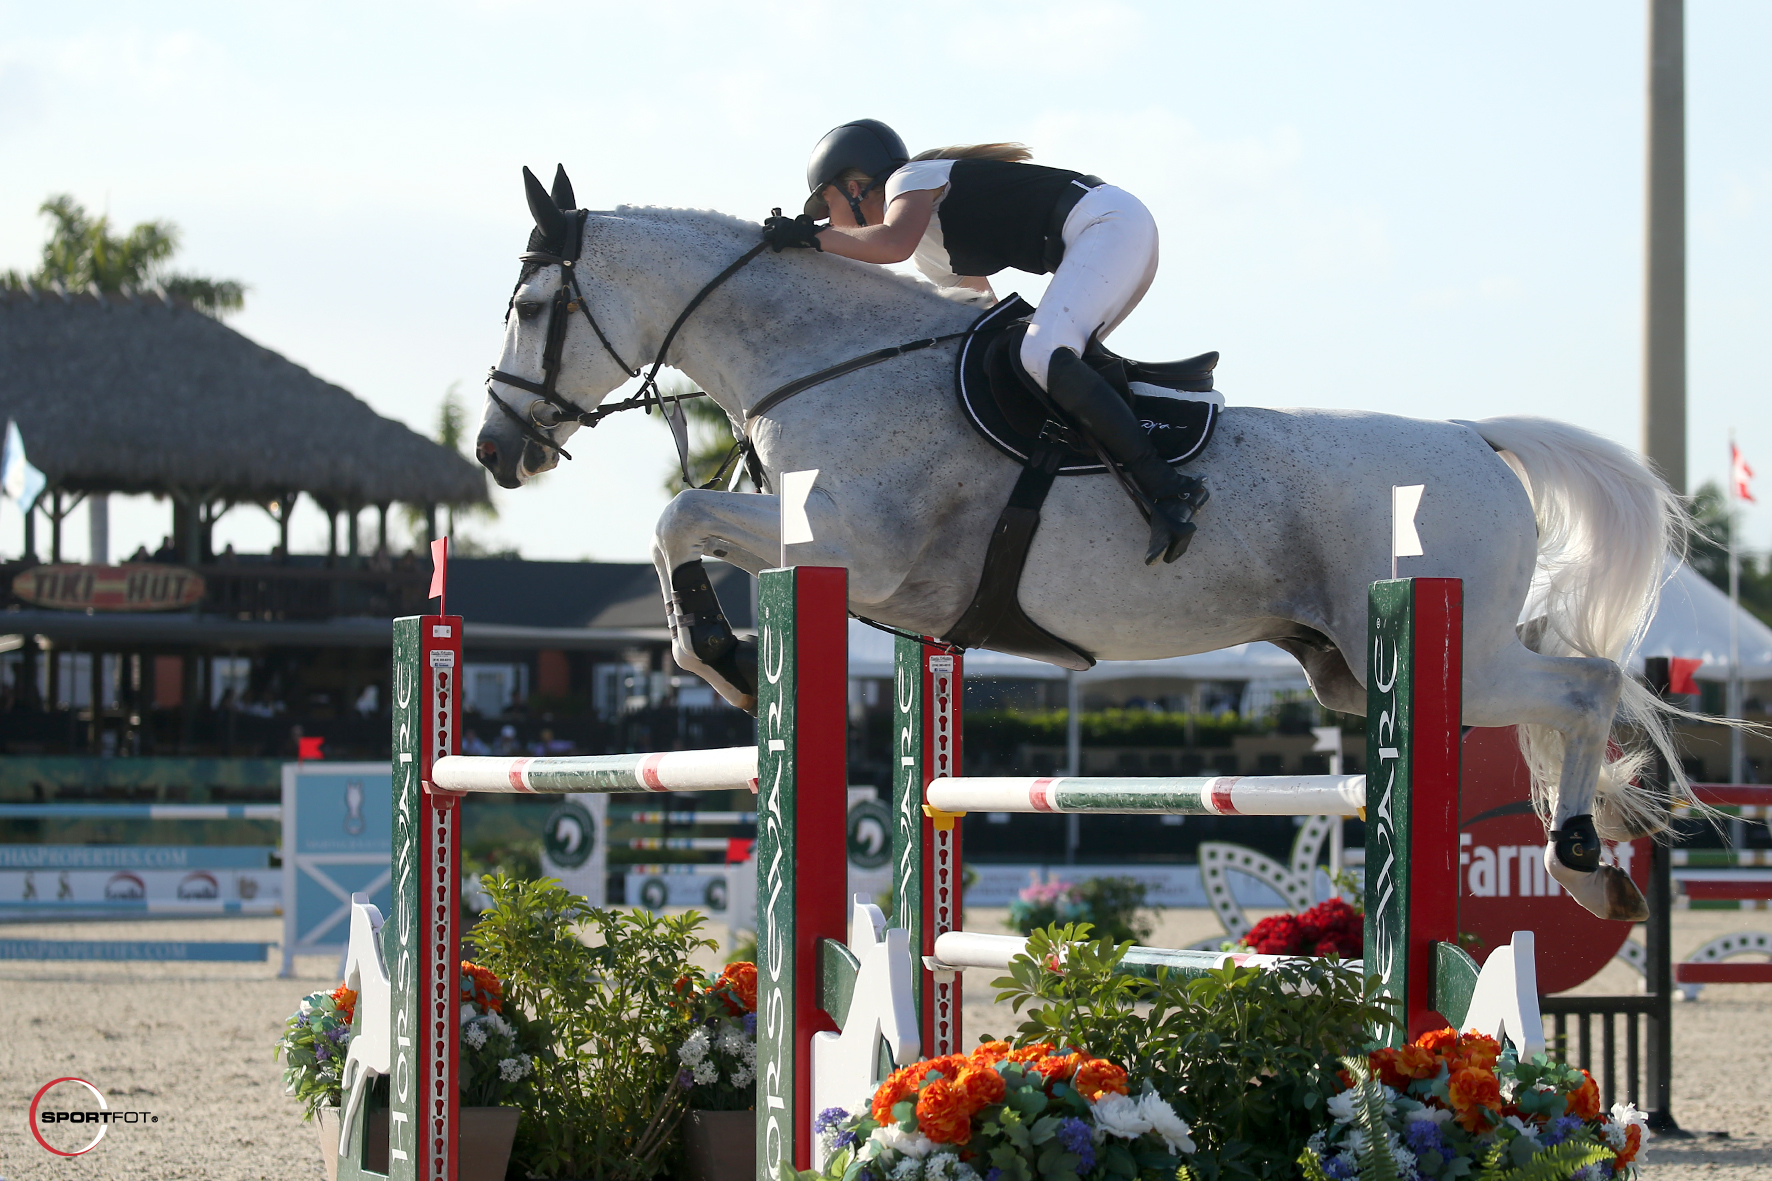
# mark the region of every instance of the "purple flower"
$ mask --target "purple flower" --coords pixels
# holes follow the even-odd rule
[[[324,1041],[319,1041],[315,1043],[314,1051],[318,1060],[323,1061],[329,1060],[333,1055],[332,1047]]]
[[[330,1030],[326,1035],[333,1043],[339,1043],[349,1038],[351,1034],[351,1027],[346,1025],[339,1025]]]
[[[296,1014],[294,1023],[298,1027],[306,1027],[309,1025],[310,1015],[308,1011],[301,1011]]]
[[[820,1112],[815,1120],[815,1133],[822,1134],[835,1130],[838,1125],[850,1118],[850,1113],[839,1107],[829,1107]]]
[[[1091,1127],[1077,1117],[1068,1117],[1060,1122],[1056,1130],[1057,1138],[1066,1151],[1079,1157],[1078,1172],[1086,1172],[1094,1167],[1095,1159]]]
[[[1323,1164],[1325,1174],[1334,1181],[1347,1181],[1357,1175],[1357,1170],[1347,1157],[1339,1155],[1326,1160]]]
[[[694,1080],[692,1072],[686,1068],[680,1070],[677,1074],[675,1080],[676,1085],[686,1089],[693,1085]]]
[[[1562,1143],[1582,1127],[1583,1121],[1578,1117],[1566,1115],[1552,1120],[1541,1133],[1540,1143],[1548,1147]]]
[[[753,1012],[744,1014],[742,1021],[743,1029],[746,1035],[754,1036],[756,1031],[757,1015]]]
[[[1003,1174],[1002,1169],[997,1167],[990,1167],[984,1176],[984,1181],[1001,1181]]]
[[[1419,1156],[1429,1152],[1439,1152],[1443,1157],[1449,1155],[1443,1133],[1438,1123],[1431,1120],[1419,1120],[1405,1124],[1403,1137],[1409,1149]]]

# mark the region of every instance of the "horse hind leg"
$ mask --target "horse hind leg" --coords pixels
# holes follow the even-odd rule
[[[1339,648],[1319,632],[1311,631],[1308,636],[1281,638],[1270,641],[1299,661],[1314,695],[1324,708],[1357,716],[1366,715],[1366,690],[1353,673]]]
[[[1639,922],[1649,914],[1641,891],[1621,868],[1600,863],[1602,848],[1594,817],[1598,789],[1605,770],[1611,727],[1626,674],[1613,661],[1597,658],[1543,656],[1516,644],[1495,660],[1465,668],[1465,722],[1474,725],[1518,725],[1525,728],[1525,748],[1533,779],[1534,802],[1542,816],[1549,812],[1550,831],[1544,854],[1547,870],[1578,903],[1602,919]],[[1633,790],[1618,782],[1613,791]]]

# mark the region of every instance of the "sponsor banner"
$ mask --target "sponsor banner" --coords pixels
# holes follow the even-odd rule
[[[37,909],[48,913],[84,909],[168,911],[216,909],[272,913],[281,903],[282,870],[272,869],[200,868],[46,869],[0,870],[0,908],[13,918]]]
[[[1097,877],[1130,877],[1146,885],[1148,904],[1172,909],[1207,908],[1211,905],[1196,864],[1162,865],[1108,864],[988,863],[972,862],[966,867],[978,876],[964,890],[964,905],[984,907],[1005,907],[1014,902],[1021,890],[1044,881],[1058,880],[1075,883]],[[1233,895],[1247,909],[1287,909],[1287,904],[1277,892],[1258,880],[1233,868],[1227,873]],[[1315,896],[1325,898],[1331,893],[1327,875],[1320,871]]]
[[[86,611],[166,611],[188,606],[201,600],[206,590],[203,578],[188,568],[148,563],[133,563],[122,566],[60,564],[35,566],[16,575],[11,586],[15,596],[26,603],[56,609]]]

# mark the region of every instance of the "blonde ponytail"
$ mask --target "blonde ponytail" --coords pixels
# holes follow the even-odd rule
[[[953,159],[981,159],[1011,162],[1024,162],[1032,159],[1033,154],[1027,146],[1017,142],[996,142],[970,145],[957,145],[924,151],[912,157],[914,161]]]

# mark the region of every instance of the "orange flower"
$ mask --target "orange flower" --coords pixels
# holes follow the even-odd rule
[[[1407,1086],[1409,1079],[1399,1071],[1397,1064],[1399,1051],[1394,1048],[1384,1047],[1372,1052],[1369,1057],[1370,1064],[1377,1077],[1384,1085],[1400,1090]]]
[[[1072,1084],[1079,1094],[1093,1102],[1106,1093],[1128,1094],[1127,1073],[1125,1069],[1105,1059],[1095,1058],[1082,1062],[1077,1069]]]
[[[1457,1031],[1450,1027],[1426,1033],[1416,1039],[1415,1044],[1432,1053],[1442,1055],[1446,1054],[1457,1045],[1458,1037]]]
[[[925,1066],[921,1062],[894,1070],[876,1090],[871,1106],[871,1116],[877,1122],[883,1124],[894,1123],[892,1108],[915,1093],[917,1081],[921,1078]]]
[[[1493,1121],[1488,1113],[1502,1107],[1498,1081],[1490,1071],[1466,1067],[1453,1072],[1449,1081],[1449,1097],[1457,1122],[1468,1132],[1479,1134],[1487,1129]]]
[[[1074,1052],[1067,1055],[1050,1055],[1041,1059],[1033,1065],[1040,1074],[1048,1087],[1054,1083],[1071,1079],[1083,1062],[1083,1057],[1080,1053]]]
[[[1006,1093],[1006,1085],[1000,1074],[989,1065],[969,1065],[961,1070],[953,1085],[965,1096],[968,1117],[987,1106],[1002,1101]]]
[[[465,960],[460,963],[461,974],[469,979],[472,996],[465,998],[495,1013],[502,1012],[502,984],[494,973]]]
[[[757,970],[754,963],[741,961],[726,965],[720,976],[719,983],[729,989],[743,1006],[741,1012],[755,1012],[757,1002]]]
[[[944,1078],[934,1078],[924,1085],[918,1095],[915,1110],[919,1132],[934,1142],[962,1145],[969,1141],[971,1133],[971,1113],[968,1109],[968,1096],[962,1089]]]
[[[1600,1111],[1600,1099],[1598,1089],[1594,1079],[1583,1069],[1583,1082],[1580,1087],[1566,1096],[1566,1114],[1585,1120],[1597,1119]]]
[[[350,1021],[354,1016],[354,1011],[358,996],[357,992],[341,985],[329,994],[339,1012],[343,1014],[345,1019]]]
[[[969,1056],[972,1061],[982,1063],[994,1063],[1009,1058],[1013,1049],[1007,1041],[987,1041],[974,1048]]]
[[[1613,1168],[1615,1172],[1622,1171],[1637,1155],[1641,1146],[1641,1127],[1635,1124],[1630,1124],[1626,1131],[1626,1145],[1615,1157]]]
[[[1026,1063],[1035,1062],[1051,1053],[1055,1048],[1051,1043],[1038,1043],[1013,1050],[1007,1056],[1007,1061],[1018,1063]]]
[[[1472,1031],[1458,1038],[1457,1049],[1457,1056],[1462,1065],[1483,1070],[1492,1070],[1500,1054],[1500,1045],[1495,1039],[1479,1033]]]
[[[1432,1078],[1438,1073],[1439,1061],[1433,1053],[1420,1045],[1405,1045],[1396,1054],[1396,1072],[1408,1079],[1416,1080]]]

